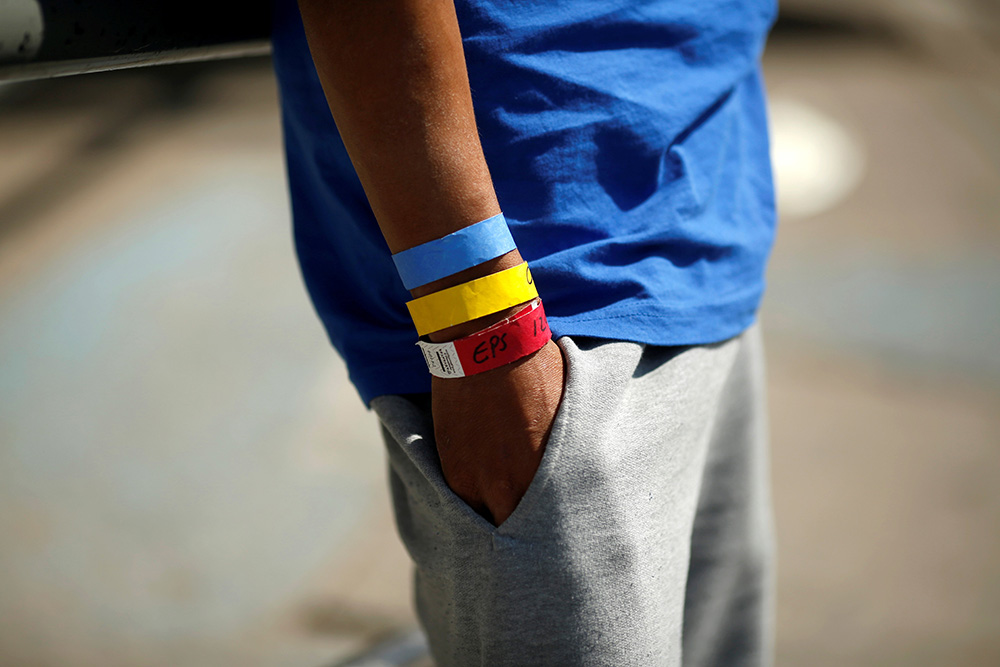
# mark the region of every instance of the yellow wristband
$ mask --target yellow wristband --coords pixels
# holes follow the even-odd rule
[[[418,332],[421,336],[503,310],[534,299],[538,294],[526,262],[511,268],[412,300],[406,304]]]

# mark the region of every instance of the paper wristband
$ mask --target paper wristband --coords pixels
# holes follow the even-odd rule
[[[421,340],[417,344],[420,348],[431,375],[442,378],[459,378],[484,372],[516,361],[540,349],[544,346],[551,336],[541,301],[537,299],[511,317],[482,331],[454,341],[445,343],[433,343]]]
[[[502,213],[443,237],[391,255],[404,285],[408,290],[454,274],[505,254],[517,248]]]
[[[526,261],[511,268],[415,299],[406,304],[419,336],[482,317],[531,300],[539,296]]]

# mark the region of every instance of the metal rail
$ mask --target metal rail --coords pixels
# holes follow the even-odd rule
[[[34,79],[133,67],[264,54],[269,51],[270,17],[270,0],[147,0],[139,2],[132,0],[0,0],[0,82]]]

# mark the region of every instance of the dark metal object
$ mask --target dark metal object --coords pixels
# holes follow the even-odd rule
[[[172,0],[1,0],[0,5],[0,81],[34,79],[137,66],[262,54],[269,50],[270,0]]]

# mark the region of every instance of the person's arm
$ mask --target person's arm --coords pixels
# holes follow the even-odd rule
[[[313,58],[332,113],[390,250],[394,253],[440,237],[501,212],[477,134],[459,28],[452,0],[299,0],[299,4]],[[542,350],[518,362],[463,379],[432,379],[432,406],[437,444],[445,479],[458,496],[498,525],[511,514],[536,472],[563,389],[563,358],[551,340]],[[516,250],[497,259],[412,291],[415,297],[513,266],[522,261]],[[480,329],[512,312],[507,311],[433,334],[431,340],[448,340]]]

